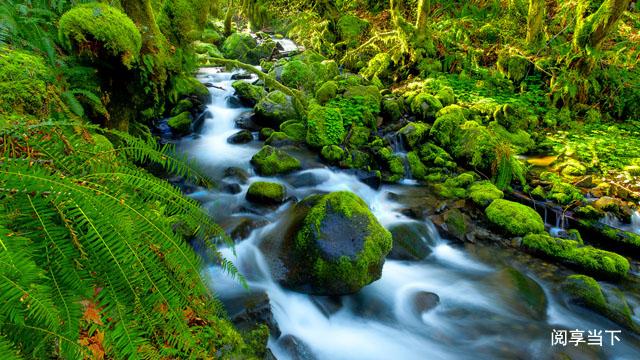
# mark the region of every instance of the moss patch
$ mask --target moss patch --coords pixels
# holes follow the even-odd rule
[[[313,147],[320,148],[327,145],[336,145],[341,143],[344,139],[345,133],[342,116],[336,109],[321,106],[313,104],[310,107],[307,120],[307,129],[306,140],[309,145]]]
[[[577,241],[554,238],[545,234],[529,234],[523,238],[522,245],[526,250],[535,254],[540,255],[554,259],[592,275],[608,278],[622,278],[626,277],[630,267],[629,262],[623,257],[615,253],[594,248],[590,246],[584,246]]]
[[[533,209],[527,206],[517,203],[502,199],[496,199],[485,209],[485,213],[491,222],[509,234],[515,236],[523,236],[532,233],[540,233],[544,231],[544,224],[540,215]]]
[[[485,180],[473,184],[469,189],[469,196],[473,201],[475,203],[480,206],[485,207],[495,200],[503,198],[504,194],[501,190],[497,188],[494,184],[489,181]]]
[[[300,169],[301,165],[300,161],[283,151],[268,145],[265,146],[251,158],[251,163],[259,174],[265,176],[271,176],[291,172]]]
[[[286,193],[286,189],[282,184],[269,182],[265,182],[259,181],[251,184],[247,192],[246,197],[247,200],[252,202],[266,204],[279,204],[285,201]]]

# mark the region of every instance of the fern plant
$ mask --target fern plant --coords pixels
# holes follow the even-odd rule
[[[28,359],[65,358],[205,358],[234,356],[253,357],[252,351],[224,317],[223,307],[211,294],[207,279],[202,276],[202,260],[184,239],[195,236],[205,243],[210,254],[219,255],[215,246],[228,239],[221,230],[193,200],[183,197],[178,189],[133,164],[154,164],[169,172],[184,176],[202,184],[208,182],[190,166],[176,156],[171,147],[162,147],[128,134],[79,123],[46,122],[32,124],[21,118],[18,123],[0,131],[0,211],[2,215],[0,223],[0,352],[4,358]],[[225,270],[236,277],[237,270],[220,256],[216,256]]]

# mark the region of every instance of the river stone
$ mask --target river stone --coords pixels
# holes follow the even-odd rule
[[[393,247],[387,258],[399,260],[421,260],[431,253],[430,245],[433,245],[433,236],[430,232],[428,227],[422,222],[416,221],[405,222],[392,225],[389,229],[393,238]]]
[[[439,304],[440,300],[439,296],[434,293],[425,291],[421,291],[413,295],[412,302],[412,309],[415,315],[419,317],[424,313],[434,308]]]
[[[263,252],[278,256],[270,259],[274,276],[284,286],[302,292],[319,295],[342,295],[355,293],[366,285],[380,278],[385,257],[392,248],[392,236],[377,220],[370,211],[367,204],[355,194],[342,191],[323,195],[313,195],[304,199],[290,210],[278,230],[282,231],[281,236],[266,237],[267,249],[263,248]]]
[[[262,127],[257,124],[254,120],[255,116],[254,112],[248,111],[239,115],[235,122],[236,127],[247,130],[252,131],[259,131]]]
[[[230,136],[227,140],[228,143],[233,144],[245,144],[250,142],[253,140],[253,136],[250,130],[242,130]]]
[[[291,96],[286,95],[280,91],[276,90],[269,93],[259,101],[255,108],[256,122],[260,125],[269,127],[278,128],[280,124],[288,120],[296,120],[300,117],[293,103],[293,100]]]
[[[326,181],[331,177],[325,172],[306,171],[301,173],[289,175],[286,179],[289,184],[295,188],[313,187],[317,186]]]
[[[251,184],[246,195],[246,199],[251,202],[255,203],[271,205],[280,204],[284,202],[286,195],[286,189],[282,184],[269,182],[258,181]]]
[[[221,187],[221,191],[226,193],[233,194],[237,194],[241,192],[242,190],[240,185],[236,183],[224,183]]]
[[[230,167],[224,170],[224,178],[226,179],[230,179],[237,180],[239,183],[244,184],[248,181],[249,177],[249,175],[245,170],[238,167]]]
[[[281,335],[281,331],[276,320],[273,315],[269,298],[266,293],[258,293],[250,296],[244,302],[244,310],[233,317],[232,322],[239,330],[247,331],[255,328],[260,324],[265,324],[269,329],[270,334],[276,338]]]
[[[537,282],[515,268],[509,267],[501,270],[494,275],[494,280],[497,285],[498,292],[517,314],[524,314],[536,320],[544,320],[546,317],[547,299],[543,289]]]
[[[228,96],[226,99],[226,106],[231,109],[236,109],[243,108],[244,106],[240,98],[239,97],[234,95],[235,96]]]
[[[257,153],[252,157],[251,162],[259,175],[264,176],[270,176],[289,173],[300,169],[301,165],[300,161],[282,150],[266,145]]]
[[[278,340],[278,344],[282,350],[283,350],[290,356],[289,358],[293,360],[313,360],[317,359],[316,357],[310,349],[308,345],[298,338],[290,334],[288,334],[283,336]]]
[[[269,222],[265,221],[267,220],[250,217],[247,217],[240,219],[230,232],[230,237],[235,241],[239,241],[248,238],[252,231],[260,227],[264,226]]]

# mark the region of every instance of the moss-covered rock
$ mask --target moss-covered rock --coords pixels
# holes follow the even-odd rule
[[[322,105],[329,101],[337,95],[338,87],[337,83],[334,81],[327,81],[317,90],[315,96],[317,101]]]
[[[485,209],[485,213],[490,221],[510,235],[517,236],[523,236],[532,233],[540,233],[544,231],[544,223],[540,215],[533,209],[525,205],[502,199],[496,199]]]
[[[389,122],[393,123],[398,121],[402,117],[404,110],[404,102],[400,99],[393,97],[386,97],[382,99],[381,108],[381,113],[384,119]]]
[[[251,202],[265,204],[280,204],[285,201],[286,193],[286,189],[282,184],[269,182],[258,181],[251,184],[248,190],[246,195],[246,199]]]
[[[475,203],[480,206],[485,207],[492,203],[494,200],[503,198],[504,194],[501,190],[497,188],[494,184],[489,181],[485,180],[486,181],[475,182],[469,189],[469,196],[473,201]]]
[[[388,53],[382,52],[377,54],[372,58],[368,61],[367,66],[360,71],[361,75],[368,79],[378,78],[381,79],[387,79],[391,74],[391,69],[390,69],[392,61],[391,57]]]
[[[389,147],[381,147],[373,149],[374,155],[381,168],[383,171],[383,180],[391,183],[400,181],[404,176],[405,170],[404,165],[402,158],[398,155],[393,153],[392,149]]]
[[[290,138],[296,141],[305,141],[306,137],[306,128],[303,123],[290,120],[280,125],[280,129]]]
[[[359,148],[368,144],[371,133],[371,129],[366,127],[360,126],[352,126],[350,132],[348,142],[350,147],[355,148]]]
[[[385,257],[392,248],[392,236],[375,218],[364,201],[351,192],[335,192],[325,195],[314,195],[303,200],[296,208],[303,215],[295,226],[298,230],[293,237],[293,245],[286,250],[291,252],[286,260],[295,262],[295,266],[291,266],[284,284],[295,289],[320,295],[340,295],[354,293],[380,277]]]
[[[411,173],[413,178],[419,180],[423,180],[429,175],[429,171],[427,167],[421,161],[419,156],[416,152],[412,151],[407,154],[407,159]]]
[[[420,148],[419,152],[420,158],[424,164],[429,167],[436,168],[441,168],[449,170],[454,170],[457,166],[453,160],[450,154],[443,149],[432,143],[427,143]]]
[[[556,260],[592,275],[615,279],[626,277],[630,267],[629,262],[623,257],[615,253],[602,250],[588,246],[584,246],[577,241],[554,238],[546,234],[529,234],[523,238],[522,245],[526,250],[534,254],[550,258]]]
[[[314,82],[313,75],[308,65],[301,61],[297,60],[293,60],[286,63],[283,68],[281,78],[283,84],[289,87],[300,89],[313,89],[313,84]]]
[[[466,172],[454,177],[447,178],[444,183],[435,185],[436,192],[441,196],[448,198],[467,198],[467,189],[475,180],[475,175],[470,172]]]
[[[257,42],[250,34],[237,32],[225,39],[221,49],[225,58],[238,60],[246,63],[250,63],[250,53],[252,49],[256,48]]]
[[[299,160],[281,150],[268,145],[266,145],[257,153],[251,158],[251,163],[259,174],[265,176],[270,176],[292,172],[301,168],[301,164]]]
[[[171,89],[169,92],[169,99],[171,103],[176,104],[180,100],[189,97],[194,99],[203,104],[206,103],[210,96],[209,89],[194,77],[185,75],[181,75],[179,76],[174,76],[171,81]]]
[[[573,304],[587,308],[594,311],[627,328],[637,332],[640,331],[640,327],[634,323],[631,310],[623,294],[617,290],[613,290],[606,294],[598,282],[594,279],[588,276],[579,274],[568,276],[561,285],[561,289],[563,292],[567,301]]]
[[[172,130],[175,134],[182,135],[189,133],[191,130],[191,117],[190,113],[185,111],[175,116],[170,118],[167,122],[167,124]]]
[[[290,138],[286,133],[277,131],[273,131],[265,141],[265,145],[270,145],[274,147],[281,147],[295,144],[296,141]]]
[[[204,55],[203,60],[209,57],[216,58],[220,58],[224,57],[220,50],[213,44],[197,41],[193,43],[194,51],[200,55]]]
[[[237,95],[245,106],[254,107],[261,99],[267,95],[266,90],[262,87],[254,85],[242,80],[237,80],[232,83],[232,87],[233,87]]]
[[[343,149],[336,145],[327,145],[322,148],[321,153],[322,158],[328,162],[332,164],[338,163],[343,159],[345,154]]]
[[[454,135],[459,129],[460,126],[465,123],[465,118],[464,113],[461,107],[456,105],[450,105],[439,112],[435,121],[430,130],[430,135],[442,146],[447,146],[452,143],[452,139]]]
[[[48,85],[53,78],[42,58],[25,52],[0,48],[3,53],[0,57],[0,114],[8,114],[12,113],[36,115],[37,116],[44,116],[49,113],[49,104],[53,97],[48,94]]]
[[[442,86],[438,91],[435,96],[441,102],[442,106],[446,107],[455,103],[455,95],[454,91],[451,87],[447,86]]]
[[[190,99],[181,99],[171,111],[170,115],[172,116],[176,116],[186,111],[189,112],[194,108],[193,100],[192,102]]]
[[[410,108],[411,112],[421,119],[424,120],[433,120],[435,116],[443,107],[442,103],[436,97],[428,93],[424,92],[420,93],[413,98],[410,103]]]
[[[411,149],[418,149],[421,144],[426,140],[429,134],[430,126],[431,125],[420,122],[410,122],[398,131],[405,145],[406,145]]]
[[[223,37],[219,32],[214,29],[205,29],[202,34],[201,36],[201,40],[206,43],[215,44],[213,45],[218,45],[222,42],[223,38]]]
[[[315,148],[320,148],[327,145],[336,145],[341,143],[344,139],[345,133],[342,116],[341,116],[340,112],[335,109],[312,104],[309,108],[307,120],[307,126],[306,143]]]
[[[271,127],[278,128],[280,124],[288,120],[298,120],[300,117],[293,103],[293,98],[277,90],[268,93],[266,97],[262,98],[255,107],[256,120],[262,125]]]
[[[124,13],[118,9],[103,3],[94,2],[77,6],[66,12],[59,20],[58,27],[60,39],[67,47],[79,50],[81,54],[96,58],[106,54],[99,51],[103,50],[109,55],[121,58],[124,65],[130,68],[138,58],[142,44],[141,34],[132,20]]]
[[[519,54],[513,49],[509,49],[501,52],[498,55],[497,67],[501,73],[514,82],[520,82],[526,77],[530,62],[527,58]]]
[[[412,221],[410,222],[402,222],[393,224],[389,229],[393,238],[393,247],[387,258],[401,260],[422,260],[431,253],[431,246],[435,245],[433,235],[424,222],[418,221]]]
[[[543,288],[534,280],[516,269],[511,267],[508,267],[495,273],[495,280],[500,286],[498,292],[503,295],[508,299],[507,304],[519,313],[523,313],[527,314],[533,318],[539,320],[545,320],[547,313],[547,308],[548,302]],[[518,301],[513,301],[514,296]]]

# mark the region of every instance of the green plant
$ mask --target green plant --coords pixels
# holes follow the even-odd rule
[[[85,358],[105,354],[110,357],[205,357],[212,349],[230,345],[230,352],[243,350],[243,340],[224,319],[221,305],[212,297],[208,282],[201,274],[202,261],[185,240],[198,238],[230,274],[238,275],[234,266],[217,254],[216,246],[227,239],[196,202],[182,196],[178,189],[138,167],[134,163],[154,164],[160,168],[204,184],[209,183],[187,164],[175,156],[171,147],[162,147],[121,132],[105,130],[93,125],[58,122],[33,123],[18,118],[1,130],[0,201],[0,264],[0,342],[7,352],[21,358]]]

